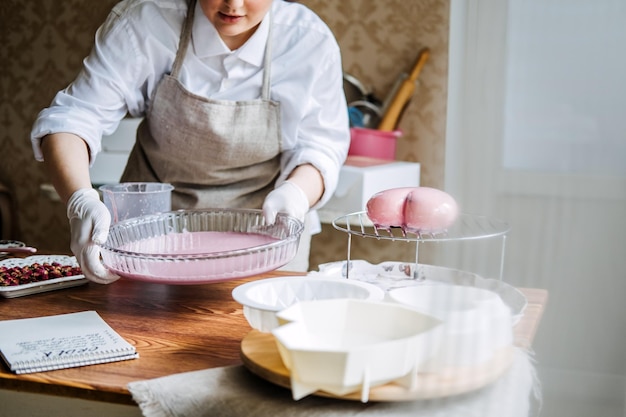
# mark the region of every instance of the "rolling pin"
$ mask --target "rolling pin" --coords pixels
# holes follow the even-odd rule
[[[412,70],[402,83],[390,103],[378,126],[378,130],[391,131],[395,129],[405,108],[413,95],[415,88],[417,79],[429,56],[429,48],[424,48],[419,53]]]

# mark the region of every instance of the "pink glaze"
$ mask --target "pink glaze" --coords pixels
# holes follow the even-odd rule
[[[435,232],[445,230],[451,226],[458,216],[459,212],[458,206],[456,202],[449,194],[437,189],[426,187],[418,187],[411,191],[407,196],[404,214],[404,225],[407,231],[412,232]]]
[[[120,249],[126,251],[145,254],[164,254],[168,255],[187,254],[211,254],[228,251],[246,249],[267,244],[279,240],[270,236],[252,233],[203,231],[205,232],[198,232],[174,233],[144,239],[124,245]]]
[[[459,212],[457,204],[449,194],[437,189],[426,187],[401,187],[382,191],[373,195],[366,204],[367,215],[377,228],[401,227],[406,231],[417,233],[443,231],[452,225],[458,216]]]
[[[132,259],[132,257],[103,252],[103,256],[106,266],[123,277],[143,281],[180,284],[192,284],[223,281],[262,273],[277,269],[291,260],[297,249],[297,241],[277,249],[267,248],[268,243],[278,242],[278,239],[263,234],[230,232],[188,232],[186,233],[177,233],[145,239],[125,245],[121,250],[138,253],[169,255],[187,255],[185,259]],[[198,259],[194,259],[188,255],[206,255]],[[223,252],[244,250],[237,254]]]
[[[371,221],[378,227],[388,228],[389,227],[402,227],[404,224],[404,207],[406,202],[406,198],[409,192],[415,188],[411,187],[402,187],[382,191],[374,194],[368,201],[366,205],[367,214]]]

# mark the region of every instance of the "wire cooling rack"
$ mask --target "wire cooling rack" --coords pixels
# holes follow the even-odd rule
[[[421,232],[415,233],[407,231],[401,227],[380,228],[374,225],[367,215],[366,211],[360,211],[337,217],[332,223],[334,228],[348,234],[348,262],[350,259],[352,236],[385,240],[416,242],[416,248],[415,263],[418,264],[419,244],[425,242],[437,242],[471,240],[475,239],[502,238],[502,249],[500,271],[500,279],[502,277],[506,236],[510,229],[509,223],[496,218],[466,213],[460,213],[454,224],[449,229],[433,232]]]

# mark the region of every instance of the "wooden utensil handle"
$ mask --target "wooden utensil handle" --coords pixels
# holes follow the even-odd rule
[[[423,48],[419,53],[414,66],[410,74],[410,79],[414,81],[417,79],[429,57],[430,52],[429,48]]]
[[[403,109],[412,96],[415,88],[415,82],[409,79],[408,79],[403,82],[394,99],[389,106],[378,127],[379,130],[388,131],[392,131],[396,126]]]
[[[395,129],[402,113],[414,93],[416,81],[424,66],[429,56],[429,48],[424,48],[419,53],[414,66],[408,78],[401,85],[396,95],[391,102],[379,124],[378,129],[385,131],[391,131]]]

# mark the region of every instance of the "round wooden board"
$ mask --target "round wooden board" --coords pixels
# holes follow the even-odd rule
[[[431,399],[457,395],[479,389],[495,381],[511,366],[513,359],[513,347],[498,350],[490,361],[476,366],[460,368],[451,368],[439,373],[419,373],[417,387],[413,390],[409,390],[403,387],[392,383],[371,388],[369,395],[369,401],[405,401],[421,399]],[[290,374],[282,361],[272,334],[253,330],[244,337],[241,343],[241,357],[244,364],[251,372],[272,383],[290,389]],[[361,400],[360,392],[338,396],[318,390],[314,395],[357,401]]]

